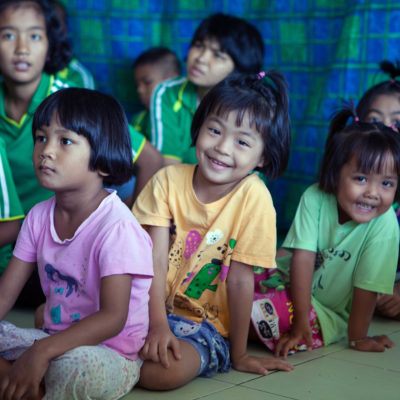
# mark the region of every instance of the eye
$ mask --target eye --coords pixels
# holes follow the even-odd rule
[[[193,47],[197,48],[195,49],[200,49],[204,48],[204,44],[201,42],[195,42],[193,45]]]
[[[250,147],[248,143],[246,141],[239,139],[238,138],[237,142],[240,146],[245,147]]]
[[[355,176],[353,179],[358,182],[363,183],[367,181],[367,178],[363,176]]]
[[[376,117],[369,117],[368,119],[367,117],[367,122],[372,123],[377,123],[382,122],[380,118]]]
[[[225,58],[225,57],[224,53],[218,52],[214,52],[214,57],[220,60],[224,60]]]
[[[391,181],[385,180],[387,181],[383,181],[382,184],[384,186],[387,188],[389,188],[394,187],[394,183]]]
[[[15,36],[14,34],[9,32],[6,32],[2,34],[2,39],[8,40],[12,40],[16,37]]]
[[[64,145],[68,145],[72,144],[72,141],[70,139],[66,138],[61,138],[61,143]]]
[[[33,41],[37,41],[41,40],[42,36],[41,35],[37,33],[32,33],[34,34],[30,34],[32,35],[30,36]]]
[[[209,128],[208,128],[210,133],[214,135],[220,135],[221,132],[217,129],[211,127]]]
[[[36,135],[35,138],[35,142],[39,142],[43,143],[47,141],[47,139],[42,135]]]

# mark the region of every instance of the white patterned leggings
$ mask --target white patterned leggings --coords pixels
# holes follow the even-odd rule
[[[138,381],[142,360],[131,361],[123,357],[115,351],[103,345],[96,346],[83,346],[75,348],[52,360],[45,376],[45,384],[46,394],[43,399],[51,400],[92,399],[119,399],[130,391]],[[34,341],[49,336],[45,332],[35,329],[25,329],[19,328],[8,322],[4,321],[0,323],[0,356],[9,361],[17,359],[23,352],[33,345]]]

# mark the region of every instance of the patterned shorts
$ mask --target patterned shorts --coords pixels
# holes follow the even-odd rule
[[[218,372],[228,372],[231,368],[229,348],[229,342],[220,335],[212,324],[208,323],[205,319],[200,323],[194,322],[173,314],[168,314],[168,320],[170,328],[177,338],[187,341],[195,347],[199,354],[201,359],[201,367],[198,376],[206,377],[210,377],[214,375]]]
[[[52,360],[45,375],[45,382],[46,394],[43,399],[52,400],[91,399],[101,399],[105,400],[118,399],[128,393],[134,386],[138,380],[142,360],[131,361],[125,358],[112,349],[102,345],[95,346],[81,346],[71,350]],[[14,360],[20,357],[26,350],[32,346],[35,341],[50,336],[43,331],[36,329],[25,329],[19,328],[8,322],[4,321],[0,323],[0,356],[8,360]]]
[[[260,339],[269,349],[273,351],[280,338],[281,334],[288,332],[291,326],[293,317],[293,307],[290,295],[289,289],[277,280],[276,269],[265,269],[260,276],[256,276],[256,283],[251,318],[253,325]],[[309,317],[309,321],[312,334],[312,348],[317,348],[323,346],[323,340],[321,330],[317,316],[313,307],[311,306]],[[306,350],[306,346],[303,340],[293,349],[288,353],[292,354],[298,351]]]

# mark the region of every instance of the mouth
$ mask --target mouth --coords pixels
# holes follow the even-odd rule
[[[369,212],[373,210],[376,207],[365,203],[363,203],[357,202],[359,203],[356,203],[357,208],[361,210],[363,212]]]
[[[190,75],[195,76],[200,76],[204,75],[203,71],[195,66],[194,66],[190,68],[189,73]]]
[[[39,165],[38,169],[40,172],[47,173],[54,173],[55,171],[54,169],[46,165],[42,164],[40,165]]]
[[[223,162],[212,157],[208,156],[208,158],[213,167],[220,169],[231,168],[231,166]]]
[[[31,64],[26,61],[22,60],[14,62],[15,69],[18,71],[23,72],[27,71],[30,68]]]

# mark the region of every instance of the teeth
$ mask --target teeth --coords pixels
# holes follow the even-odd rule
[[[371,210],[373,207],[369,205],[359,203],[357,204],[358,206],[359,207],[365,210]]]

